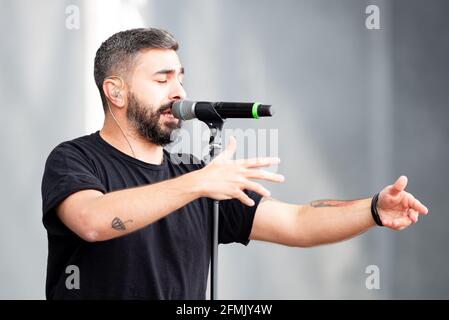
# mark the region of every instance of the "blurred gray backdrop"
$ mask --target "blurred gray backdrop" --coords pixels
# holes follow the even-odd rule
[[[219,299],[408,299],[449,298],[448,210],[449,186],[449,2],[441,0],[420,1],[414,0],[345,0],[259,1],[215,0],[166,1],[122,0],[57,1],[0,0],[1,72],[1,166],[0,299],[43,299],[44,295],[47,250],[46,233],[41,223],[40,185],[46,156],[58,143],[98,130],[102,125],[100,100],[97,95],[91,67],[96,48],[114,32],[138,24],[163,28],[172,32],[181,44],[179,54],[186,69],[185,87],[190,98],[207,100],[260,101],[276,106],[275,118],[258,121],[228,121],[226,128],[277,129],[274,151],[283,161],[276,169],[287,177],[282,185],[268,185],[275,198],[294,203],[304,203],[323,198],[351,199],[371,196],[403,173],[409,177],[409,190],[430,208],[430,215],[422,218],[418,224],[400,233],[378,228],[346,242],[316,248],[300,249],[253,241],[246,247],[239,245],[220,246]],[[368,30],[365,25],[367,5],[376,5],[380,10],[380,30]],[[381,288],[372,290],[365,286],[369,265],[379,266]],[[71,28],[70,16],[79,8],[79,28]]]

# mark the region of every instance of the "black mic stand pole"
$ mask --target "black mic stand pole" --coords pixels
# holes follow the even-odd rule
[[[199,116],[198,114],[198,119],[206,123],[210,130],[209,149],[209,161],[211,161],[222,151],[222,130],[225,120],[212,108],[208,108],[207,110],[203,110]],[[218,276],[217,278],[218,258],[218,241],[219,219],[219,200],[213,200],[212,230],[211,257],[211,265],[210,288],[210,300],[216,300],[217,296],[217,284]]]

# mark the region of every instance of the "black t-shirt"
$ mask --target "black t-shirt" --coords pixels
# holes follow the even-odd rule
[[[55,207],[70,195],[81,190],[94,189],[106,193],[132,187],[150,184],[176,177],[203,167],[204,163],[190,155],[174,155],[164,149],[162,165],[157,165],[146,163],[126,155],[110,145],[97,132],[59,145],[52,151],[47,160],[42,182],[43,222],[48,234],[48,258],[46,288],[47,299],[205,299],[208,270],[210,260],[212,200],[207,198],[200,198],[171,213],[162,219],[141,229],[121,237],[101,242],[86,242],[70,230],[60,221],[55,212]],[[247,246],[256,208],[262,196],[255,193],[246,191],[256,204],[252,207],[245,206],[239,200],[233,199],[220,202],[219,231],[219,243],[239,242]],[[79,290],[65,284],[68,277],[76,275],[72,266],[76,266],[79,271]]]

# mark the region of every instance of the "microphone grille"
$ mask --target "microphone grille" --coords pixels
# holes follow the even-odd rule
[[[179,101],[175,101],[172,105],[172,113],[175,118],[182,120],[188,120],[196,118],[195,112],[195,103],[197,102],[186,100],[177,100]]]

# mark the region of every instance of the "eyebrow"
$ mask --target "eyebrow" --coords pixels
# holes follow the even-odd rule
[[[154,73],[154,75],[165,74],[172,74],[176,73],[176,70],[174,69],[163,69],[161,70],[160,70]],[[184,67],[181,67],[180,70],[180,74],[184,74]]]

